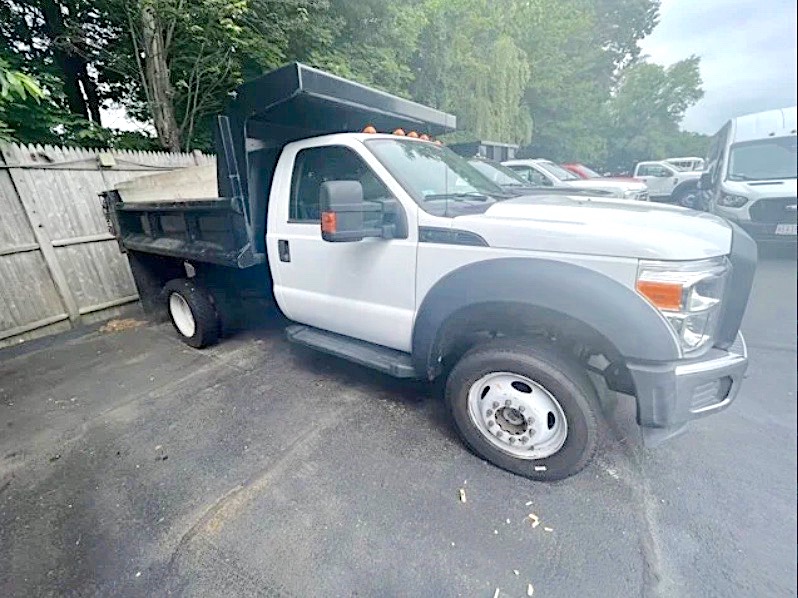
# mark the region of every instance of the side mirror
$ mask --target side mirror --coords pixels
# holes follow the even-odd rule
[[[712,177],[711,172],[706,171],[701,174],[699,181],[699,188],[703,190],[709,190],[712,186]]]
[[[366,237],[383,237],[383,232],[381,228],[368,229],[364,228],[364,212],[382,211],[379,206],[365,206],[363,198],[363,189],[361,183],[356,181],[328,181],[321,184],[320,191],[321,230],[323,240],[330,242],[349,242],[360,241]]]

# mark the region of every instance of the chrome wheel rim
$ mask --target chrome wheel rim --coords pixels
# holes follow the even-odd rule
[[[196,329],[196,324],[190,307],[184,297],[178,293],[174,292],[169,296],[169,308],[173,321],[181,334],[188,338],[194,337]]]
[[[563,409],[553,395],[540,384],[524,376],[508,372],[495,372],[483,376],[470,387],[468,395],[468,410],[471,421],[484,438],[497,448],[516,458],[531,460],[547,458],[559,451],[564,444],[568,433],[568,425]]]

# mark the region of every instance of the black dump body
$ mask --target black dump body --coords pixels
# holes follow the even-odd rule
[[[107,192],[104,197],[107,216],[124,250],[237,268],[246,268],[265,263],[265,239],[267,206],[273,172],[282,149],[289,142],[327,134],[362,131],[369,124],[381,132],[389,132],[399,127],[437,136],[454,130],[456,123],[454,116],[298,63],[292,63],[238,87],[218,122],[216,138],[218,198],[198,201],[125,203],[115,191]]]
[[[474,140],[447,145],[449,149],[466,158],[481,157],[489,159],[498,162],[514,159],[518,149],[517,145],[481,140]]]
[[[255,254],[264,254],[266,210],[272,175],[283,146],[292,141],[334,133],[359,132],[369,124],[381,132],[389,132],[397,128],[437,135],[453,131],[457,123],[454,116],[378,90],[344,79],[299,63],[293,63],[240,86],[220,122],[217,140],[217,172],[221,196],[233,197],[237,194],[235,176],[237,171],[252,227],[253,250]],[[226,145],[224,137],[226,122],[229,123],[232,152],[226,151],[227,158],[235,156],[235,163],[221,158]]]

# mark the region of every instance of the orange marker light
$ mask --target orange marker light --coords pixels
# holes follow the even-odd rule
[[[680,311],[682,307],[682,299],[683,289],[681,285],[673,283],[639,280],[636,285],[637,290],[658,308],[670,311]]]
[[[407,136],[413,138],[419,138],[419,134],[415,131],[410,131],[412,132],[407,133]]]
[[[333,233],[337,232],[337,216],[335,212],[322,212],[321,217],[321,228],[322,232]]]
[[[369,134],[374,134],[377,132],[374,126],[368,125],[362,131],[362,133]]]
[[[401,136],[405,136],[405,132],[403,129],[399,128],[398,128],[393,131],[394,136],[395,135]]]

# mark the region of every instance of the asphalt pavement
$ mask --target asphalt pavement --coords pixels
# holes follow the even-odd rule
[[[598,459],[578,476],[553,484],[536,483],[496,469],[470,454],[458,441],[442,407],[438,387],[392,379],[342,361],[288,345],[277,326],[240,334],[202,352],[181,344],[168,325],[149,324],[118,332],[82,331],[0,352],[0,596],[488,596],[526,596],[531,586],[536,597],[609,596],[796,596],[796,260],[763,258],[744,326],[752,363],[739,399],[725,412],[693,423],[687,434],[653,451],[642,448],[630,402],[621,402]]]

